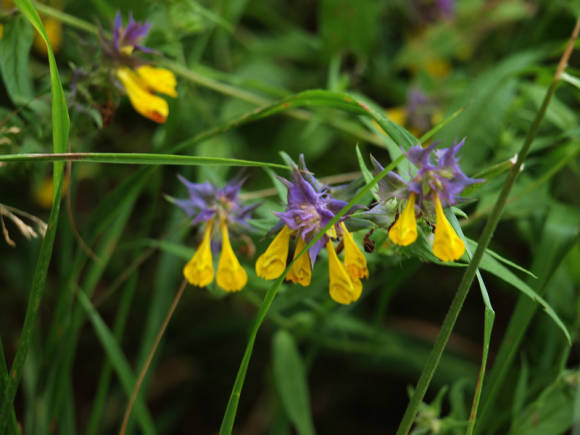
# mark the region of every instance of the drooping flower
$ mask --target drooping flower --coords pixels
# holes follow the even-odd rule
[[[290,241],[293,236],[296,240],[294,255],[295,260],[285,279],[303,286],[308,286],[311,280],[313,267],[321,250],[326,247],[329,259],[330,296],[337,302],[348,305],[360,297],[362,286],[361,279],[368,277],[367,263],[364,257],[344,223],[352,209],[334,225],[302,255],[297,257],[314,237],[347,203],[332,197],[329,187],[322,184],[307,170],[302,155],[300,161],[300,168],[294,168],[292,181],[280,178],[288,189],[286,211],[274,213],[280,220],[279,224],[280,230],[264,253],[256,261],[256,272],[258,276],[270,280],[279,278],[286,268]],[[340,261],[333,245],[333,240],[343,238],[345,251],[344,264]]]
[[[382,202],[376,207],[383,207],[385,203],[393,199],[397,199],[403,210],[389,229],[389,236],[393,243],[402,246],[407,246],[413,243],[417,238],[417,217],[418,213],[428,221],[435,221],[435,228],[433,245],[432,249],[435,256],[443,261],[454,261],[460,258],[466,249],[464,243],[455,232],[444,213],[443,207],[451,206],[460,201],[459,195],[467,186],[483,181],[467,177],[459,167],[457,153],[465,143],[464,139],[448,148],[440,150],[434,150],[436,143],[424,148],[420,145],[411,147],[406,154],[407,159],[418,169],[415,175],[407,182],[394,172],[390,172],[379,184],[379,195]],[[382,166],[374,159],[373,163],[377,169],[382,170]]]
[[[128,95],[131,103],[136,111],[142,115],[158,123],[164,123],[169,113],[168,102],[157,94],[161,94],[177,98],[175,75],[169,70],[152,66],[134,55],[138,52],[150,53],[152,50],[140,44],[150,29],[150,24],[136,22],[130,14],[127,26],[123,27],[121,14],[117,13],[114,23],[112,40],[104,38],[103,51],[113,63],[114,74],[120,85]]]
[[[217,271],[215,275],[218,286],[229,293],[241,290],[247,284],[247,274],[241,265],[234,252],[230,242],[230,230],[234,233],[240,233],[253,229],[248,221],[257,205],[243,206],[239,198],[239,192],[244,180],[239,180],[229,183],[221,189],[208,182],[202,183],[193,183],[182,177],[178,177],[187,188],[189,193],[189,199],[169,199],[186,212],[192,219],[191,225],[205,225],[202,241],[191,259],[185,266],[183,270],[184,276],[190,284],[199,287],[204,287],[210,284],[214,278],[212,240],[216,235],[221,238],[221,251]]]

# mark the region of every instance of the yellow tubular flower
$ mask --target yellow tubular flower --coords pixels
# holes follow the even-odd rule
[[[221,220],[220,224],[222,235],[222,248],[217,273],[217,284],[224,290],[230,292],[239,291],[247,284],[247,274],[235,255],[231,246],[227,226],[225,220]]]
[[[347,305],[355,301],[360,297],[362,290],[362,283],[358,280],[351,280],[344,266],[340,261],[335,251],[331,241],[329,240],[326,246],[328,252],[329,270],[329,292],[332,299],[338,303]]]
[[[351,233],[347,229],[344,223],[340,223],[343,232],[344,252],[344,262],[347,271],[352,280],[359,280],[364,278],[368,278],[368,271],[366,259],[361,251],[356,244]]]
[[[417,238],[417,227],[415,213],[415,193],[411,193],[406,206],[404,210],[397,220],[393,225],[389,231],[389,238],[396,244],[402,246],[407,246],[414,242]]]
[[[307,251],[295,261],[288,273],[286,279],[295,283],[297,283],[305,287],[309,285],[311,281],[311,277],[312,273],[311,268],[311,262],[308,251]],[[301,236],[298,236],[294,255],[294,259],[303,250],[306,245]]]
[[[211,234],[213,223],[213,218],[207,222],[203,239],[197,250],[191,260],[186,265],[183,270],[184,275],[188,282],[193,285],[199,287],[204,287],[211,283],[214,276],[213,263],[211,249]]]
[[[291,230],[285,225],[268,247],[266,251],[258,258],[255,267],[256,272],[259,277],[269,280],[275,279],[281,276],[285,269],[288,255],[289,241]]]
[[[142,115],[158,123],[164,123],[168,115],[169,110],[167,102],[162,98],[152,93],[147,84],[140,76],[128,67],[122,67],[115,72],[123,85],[135,110]]]
[[[175,76],[172,71],[162,68],[157,68],[147,65],[136,68],[136,71],[139,76],[146,84],[148,88],[156,92],[164,94],[173,97],[177,97],[176,87],[177,83]]]
[[[454,261],[460,258],[466,249],[464,243],[455,232],[444,214],[441,203],[438,197],[436,195],[434,199],[436,214],[436,226],[433,247],[433,252],[436,257],[443,261]]]

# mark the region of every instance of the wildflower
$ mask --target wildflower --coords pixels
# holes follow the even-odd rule
[[[332,299],[341,304],[349,304],[360,297],[362,288],[360,279],[368,277],[367,263],[364,257],[344,223],[348,215],[343,217],[305,252],[301,256],[297,257],[314,237],[347,203],[333,198],[328,187],[319,183],[307,169],[301,156],[301,169],[293,168],[293,182],[280,178],[288,189],[287,206],[285,212],[274,212],[280,219],[279,226],[280,230],[264,253],[258,258],[255,269],[258,276],[270,280],[279,278],[286,269],[290,240],[293,236],[296,240],[294,255],[295,260],[285,279],[303,286],[309,286],[312,275],[312,269],[321,250],[326,247],[329,259],[329,292]],[[333,241],[342,237],[344,244],[344,264],[340,261],[333,245]]]
[[[151,66],[135,56],[136,52],[149,53],[153,51],[139,43],[146,35],[150,28],[150,24],[136,22],[130,14],[128,26],[123,27],[120,13],[117,13],[114,24],[112,40],[105,40],[104,51],[114,64],[114,74],[129,97],[131,103],[136,111],[142,115],[160,124],[165,122],[169,112],[168,104],[166,100],[157,95],[157,93],[177,98],[175,75],[169,70]]]
[[[482,181],[467,177],[459,167],[457,153],[464,144],[465,139],[448,148],[435,151],[437,158],[437,164],[433,163],[432,159],[435,143],[425,148],[419,145],[410,148],[406,155],[408,159],[418,170],[416,174],[408,183],[399,176],[391,171],[379,185],[379,194],[382,203],[379,207],[383,206],[388,201],[394,198],[405,204],[402,212],[389,229],[389,236],[393,243],[402,246],[411,245],[416,239],[418,234],[416,217],[418,213],[429,221],[433,220],[434,209],[435,227],[434,239],[432,248],[435,256],[443,261],[453,261],[459,259],[465,251],[464,243],[455,232],[444,214],[443,206],[451,206],[460,200],[459,195],[466,186]],[[383,168],[375,159],[372,163],[379,169]]]
[[[182,177],[178,177],[187,188],[189,192],[189,199],[170,199],[192,218],[192,225],[205,224],[202,241],[193,256],[183,269],[183,274],[189,283],[198,287],[204,287],[210,284],[214,278],[212,243],[214,232],[221,234],[221,251],[216,276],[216,280],[219,287],[228,292],[240,291],[247,284],[247,274],[241,265],[232,248],[230,241],[230,228],[234,233],[252,229],[248,221],[253,211],[258,205],[243,206],[238,197],[243,180],[233,181],[220,190],[210,183],[193,183]]]

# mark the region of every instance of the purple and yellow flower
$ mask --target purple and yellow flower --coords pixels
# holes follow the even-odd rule
[[[265,251],[258,259],[255,267],[257,275],[268,280],[279,278],[286,269],[291,237],[296,239],[294,254],[294,259],[323,227],[327,225],[337,212],[347,205],[346,202],[333,198],[328,187],[319,183],[307,169],[301,155],[301,169],[294,168],[292,181],[281,178],[288,190],[286,211],[273,213],[281,220],[278,225],[281,229]],[[341,304],[350,304],[360,297],[362,289],[361,279],[368,277],[367,261],[345,225],[348,213],[334,225],[301,256],[297,258],[288,272],[286,279],[306,287],[311,283],[312,269],[321,250],[325,247],[328,251],[329,267],[329,292],[332,299]],[[340,238],[344,241],[344,262],[341,262],[332,242]]]
[[[432,250],[435,256],[443,261],[454,261],[460,258],[466,249],[464,243],[455,232],[444,214],[443,207],[451,206],[460,201],[459,195],[467,186],[483,181],[467,177],[462,171],[458,163],[457,153],[464,144],[465,139],[446,149],[434,150],[436,143],[426,147],[419,145],[410,148],[406,155],[408,159],[418,170],[415,176],[408,182],[392,171],[379,185],[379,195],[383,203],[394,198],[404,205],[403,210],[390,228],[388,234],[393,243],[402,246],[408,246],[416,240],[418,235],[417,224],[417,218],[418,212],[428,220],[432,220],[434,213],[435,227],[434,238]],[[383,168],[376,160],[372,163],[379,169]],[[436,163],[432,155],[436,156]]]
[[[168,102],[156,94],[162,94],[172,97],[177,97],[175,75],[169,70],[152,66],[135,56],[136,52],[150,53],[152,50],[140,44],[150,29],[150,24],[136,22],[130,14],[128,26],[123,27],[121,14],[117,13],[113,29],[113,40],[105,40],[104,52],[113,61],[115,75],[128,95],[131,103],[135,110],[142,115],[158,123],[164,123],[169,113]]]
[[[191,260],[184,266],[183,273],[189,283],[198,287],[205,287],[213,281],[215,275],[218,286],[229,293],[239,291],[247,284],[247,274],[237,258],[230,243],[230,230],[234,233],[240,233],[253,230],[248,221],[257,205],[243,206],[239,198],[239,192],[244,180],[240,180],[229,183],[221,189],[208,182],[200,183],[193,183],[180,176],[180,181],[188,188],[189,198],[185,199],[170,199],[178,206],[186,212],[192,219],[191,225],[204,225],[203,238]],[[213,254],[213,247],[218,248],[218,244],[211,242],[221,240],[221,252],[217,270],[214,275]]]

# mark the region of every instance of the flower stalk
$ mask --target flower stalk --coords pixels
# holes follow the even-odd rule
[[[507,200],[529,151],[548,106],[571,54],[580,29],[580,19],[577,21],[569,41],[560,60],[551,84],[547,91],[541,106],[528,133],[525,141],[519,153],[516,161],[509,173],[493,209],[479,238],[477,248],[464,274],[448,311],[442,324],[441,329],[431,353],[428,358],[411,399],[397,431],[397,435],[407,435],[410,430],[431,380],[437,368],[443,352],[470,288],[484,253],[488,246],[499,221]]]

